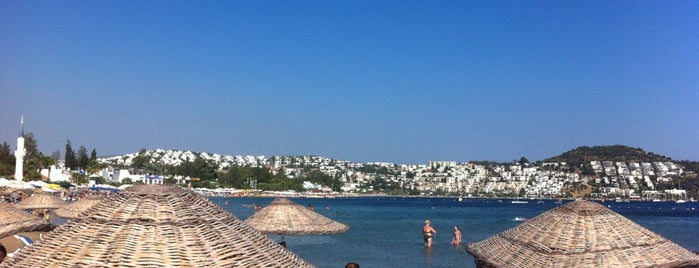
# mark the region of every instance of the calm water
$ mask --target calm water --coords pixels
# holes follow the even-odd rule
[[[316,212],[350,226],[349,232],[335,235],[299,236],[286,236],[287,248],[317,267],[342,267],[349,261],[358,262],[362,268],[381,267],[475,267],[474,258],[465,251],[465,245],[456,247],[449,244],[452,238],[454,224],[461,227],[464,244],[479,241],[518,225],[517,217],[532,218],[557,205],[550,199],[539,205],[536,200],[529,200],[529,204],[512,204],[505,200],[501,203],[494,199],[465,199],[461,203],[455,198],[359,197],[361,198],[307,199],[290,199],[302,206],[313,205]],[[699,252],[699,215],[693,208],[699,209],[699,203],[678,204],[666,202],[653,203],[641,202],[616,203],[607,201],[605,205],[641,225],[690,250]],[[210,198],[213,202],[225,208],[243,221],[253,213],[252,207],[243,207],[243,203],[267,205],[274,198]],[[430,219],[437,232],[433,239],[433,247],[429,249],[424,248],[421,230],[425,219]],[[280,241],[280,236],[272,235],[273,239]]]

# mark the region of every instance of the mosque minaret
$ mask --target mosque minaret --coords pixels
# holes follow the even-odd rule
[[[19,180],[19,181],[23,180],[23,159],[26,154],[26,150],[24,146],[25,139],[24,138],[23,120],[23,116],[21,117],[20,128],[20,133],[17,139],[17,148],[14,154],[16,159],[15,176],[15,180]]]

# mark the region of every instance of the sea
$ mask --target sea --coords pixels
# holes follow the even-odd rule
[[[475,267],[474,258],[466,252],[466,243],[477,242],[504,231],[559,205],[555,200],[530,200],[525,204],[513,204],[507,199],[488,199],[445,197],[387,197],[289,198],[302,206],[312,205],[317,213],[350,226],[348,232],[332,235],[285,236],[287,248],[308,262],[318,267],[343,267],[349,261],[358,263],[362,268],[383,267]],[[654,232],[694,252],[699,252],[699,203],[693,202],[682,203],[666,202],[616,202],[607,200],[603,205]],[[266,206],[274,199],[270,197],[246,197],[240,198],[210,197],[211,201],[227,210],[243,221],[253,214],[252,204]],[[437,232],[433,237],[433,245],[430,249],[424,246],[421,230],[426,219],[430,220]],[[459,246],[450,245],[453,235],[454,225],[458,225],[462,232],[463,244]],[[270,235],[275,241],[281,241],[281,236]],[[562,203],[571,202],[563,199]]]

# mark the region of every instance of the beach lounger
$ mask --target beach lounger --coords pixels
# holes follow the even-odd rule
[[[34,243],[32,239],[27,236],[23,235],[14,235],[15,238],[21,242],[26,246],[30,246]],[[19,247],[13,252],[8,252],[7,255],[9,257],[13,257],[24,247]]]

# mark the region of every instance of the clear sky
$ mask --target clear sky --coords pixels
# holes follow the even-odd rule
[[[624,144],[680,160],[699,160],[699,1],[343,1],[258,1],[22,1],[0,0],[0,142],[7,141],[14,150],[20,118],[24,114],[26,132],[33,132],[44,154],[64,149],[68,139],[76,150],[81,144],[101,155],[132,153],[144,148],[177,149],[236,155],[317,155],[352,161],[420,164],[432,160],[468,161],[473,160],[509,161],[524,156],[534,162],[580,146]]]

